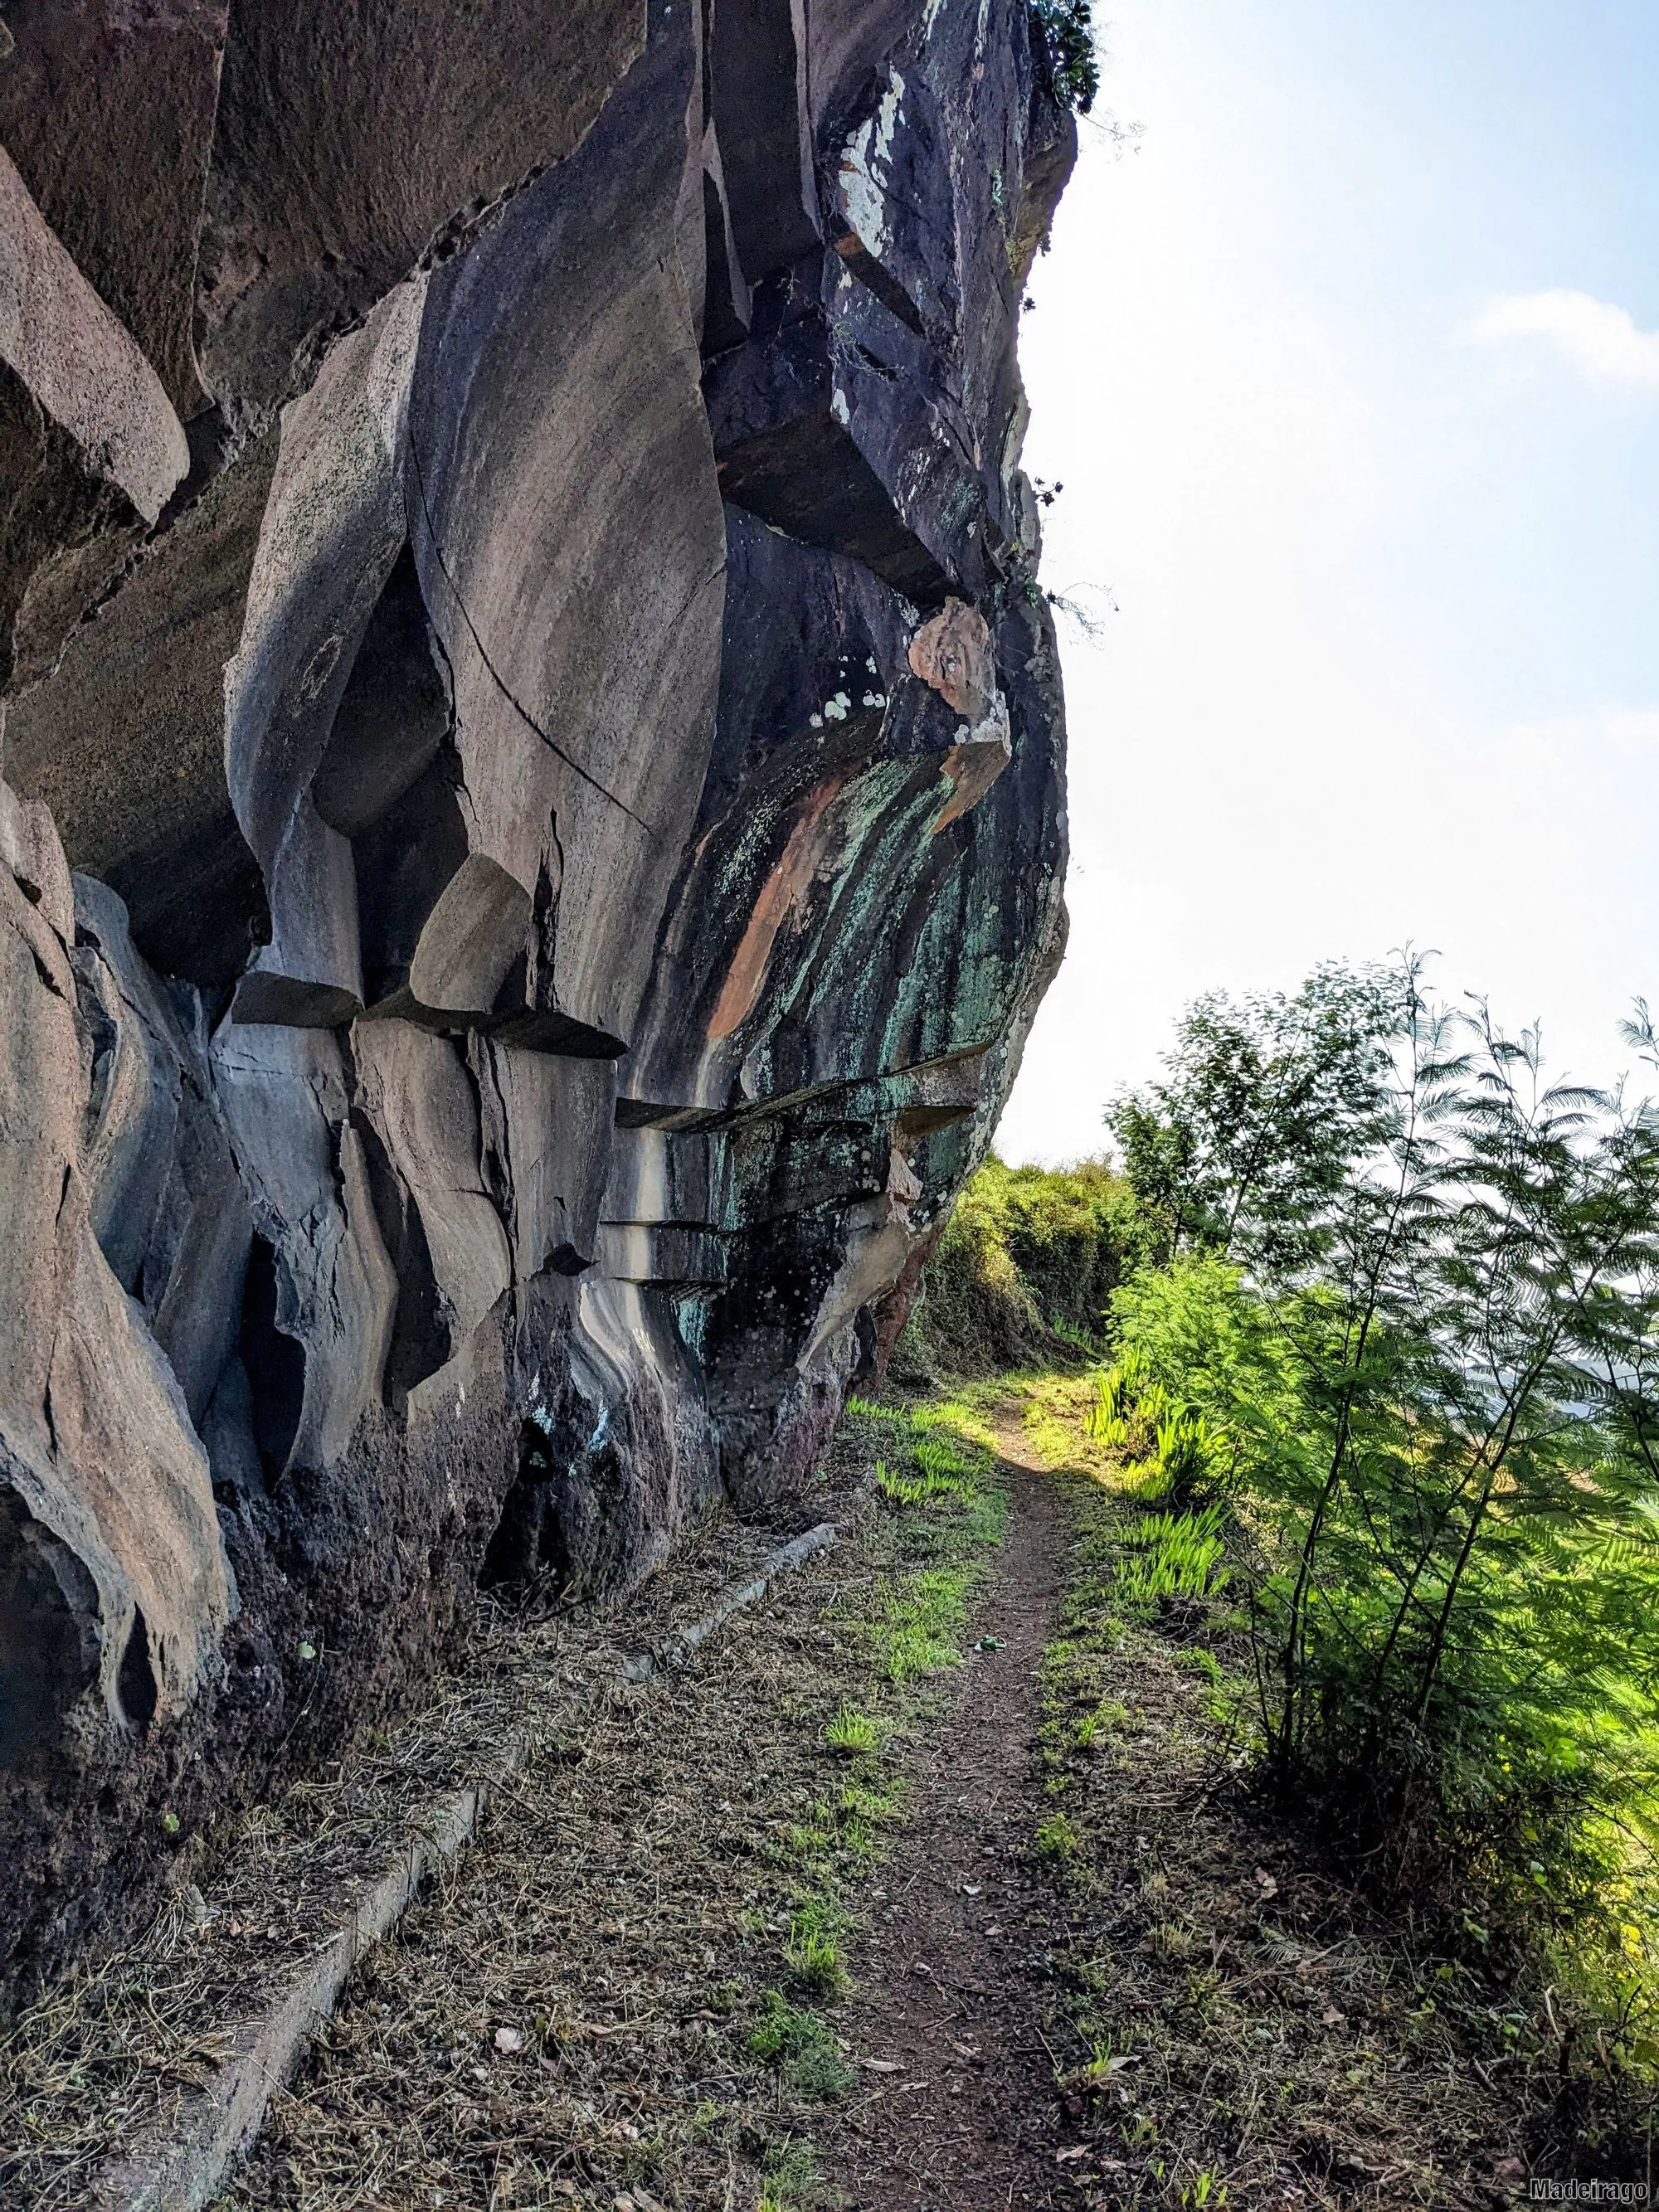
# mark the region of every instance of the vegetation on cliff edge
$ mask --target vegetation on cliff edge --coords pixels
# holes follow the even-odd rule
[[[1651,2082],[1659,2049],[1659,1112],[1633,1091],[1551,1083],[1535,1035],[1506,1036],[1479,1001],[1448,1007],[1410,957],[1386,969],[1321,968],[1293,994],[1206,995],[1186,1012],[1161,1079],[1115,1100],[1107,1115],[1121,1161],[1049,1174],[990,1163],[968,1193],[932,1267],[914,1337],[939,1367],[1044,1362],[1042,1349],[1102,1347],[1091,1411],[1096,1441],[1136,1512],[1118,1537],[1113,1607],[1212,1649],[1243,1769],[1390,1893],[1450,1923],[1503,1972],[1583,1993],[1607,2079]],[[1640,1012],[1629,1041],[1651,1059],[1653,1031]]]

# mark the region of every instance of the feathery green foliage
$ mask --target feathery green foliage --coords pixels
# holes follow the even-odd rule
[[[1148,1237],[1162,1259],[1191,1249],[1217,1249],[1278,1268],[1315,1256],[1353,1158],[1383,1137],[1389,1103],[1390,1045],[1403,1017],[1404,972],[1373,968],[1356,971],[1332,963],[1316,969],[1296,994],[1205,994],[1185,1012],[1164,1080],[1121,1095],[1106,1112]]]
[[[1458,1014],[1430,1002],[1411,961],[1390,976],[1322,971],[1294,1000],[1201,1001],[1184,1025],[1170,1083],[1114,1112],[1166,1255],[1115,1294],[1121,1356],[1100,1387],[1100,1431],[1146,1463],[1173,1505],[1231,1500],[1231,1547],[1245,1594],[1264,1757],[1281,1787],[1346,1802],[1384,1841],[1403,1876],[1454,1858],[1503,1865],[1555,1895],[1603,1877],[1620,1849],[1659,1844],[1659,1119],[1618,1095],[1546,1084],[1536,1037],[1503,1036],[1482,1008]]]

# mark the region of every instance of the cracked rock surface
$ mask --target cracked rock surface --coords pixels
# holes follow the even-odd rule
[[[14,1990],[132,1916],[213,1807],[315,1759],[406,1692],[456,1634],[478,1584],[548,1571],[584,1589],[636,1583],[714,1498],[769,1510],[801,1486],[853,1389],[890,1349],[949,1204],[986,1149],[1064,936],[1063,722],[1052,627],[1041,591],[1014,337],[1025,277],[1076,149],[1024,0],[596,0],[579,11],[404,0],[13,0],[0,75],[0,1986]]]

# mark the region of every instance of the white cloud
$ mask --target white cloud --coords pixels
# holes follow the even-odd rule
[[[1566,362],[1588,380],[1599,383],[1635,385],[1659,389],[1659,332],[1639,330],[1627,310],[1577,290],[1559,289],[1509,295],[1497,300],[1469,325],[1469,335],[1478,343],[1498,347],[1519,340],[1539,339],[1553,345]]]

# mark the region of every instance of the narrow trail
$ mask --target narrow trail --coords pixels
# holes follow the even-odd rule
[[[1054,1622],[1064,1570],[1067,1516],[1060,1486],[1021,1460],[1017,1440],[999,1438],[1012,1502],[1008,1531],[970,1635],[997,1642],[963,1670],[951,1702],[915,1749],[907,1827],[874,1897],[872,1932],[853,1957],[858,1993],[840,2023],[853,2054],[873,2087],[848,2113],[837,2181],[865,2212],[990,2212],[1076,2201],[1055,2159],[1058,2139],[1051,2061],[1040,2039],[1038,1976],[1053,1905],[1030,1860],[1039,1808],[1032,1765],[1041,1714],[1040,1662]]]
[[[692,1533],[652,1584],[593,1613],[486,1607],[467,1666],[356,1761],[230,1823],[178,1905],[144,1941],[0,2039],[0,2203],[18,2212],[83,2212],[92,2170],[211,2082],[235,2024],[270,1998],[420,1805],[457,1783],[507,1727],[530,1732],[533,1753],[491,1796],[471,1849],[428,1883],[394,1932],[364,1959],[220,2202],[227,2212],[1048,2212],[1236,2202],[1314,2208],[1488,2207],[1518,2202],[1537,2130],[1537,2092],[1511,2075],[1501,1996],[1323,1859],[1302,1831],[1232,1783],[1237,1740],[1207,1701],[1211,1679],[1161,1622],[1114,1612],[1109,1583],[1126,1506],[1107,1485],[1037,1468],[1022,1415],[1083,1422],[1091,1385],[1072,1376],[1037,1397],[975,1400],[970,1445],[935,1407],[853,1408],[811,1502],[838,1539],[681,1665],[624,1676],[623,1657],[661,1648],[789,1533],[720,1521]],[[956,1432],[962,1487],[881,1478],[930,1472]],[[1057,2063],[1106,2051],[1103,2076],[1054,2081]],[[1066,1724],[1040,1745],[1047,1692]],[[994,1468],[1011,1507],[999,1542]]]
[[[425,1887],[393,1932],[363,1959],[220,2200],[228,2212],[1006,2212],[1078,2203],[1042,2032],[1060,1908],[1031,1853],[1046,1798],[1035,1764],[1042,1658],[1065,1579],[1071,1510],[1062,1486],[1027,1462],[1017,1433],[996,1439],[1011,1510],[995,1549],[992,1454],[979,1448],[968,1487],[904,1499],[878,1490],[877,1469],[942,1435],[898,1411],[850,1415],[811,1507],[842,1529],[837,1543],[680,1665],[623,1680],[620,1656],[657,1647],[786,1534],[721,1522],[692,1534],[653,1584],[589,1619],[532,1604],[485,1614],[465,1667],[352,1764],[230,1824],[197,1869],[194,1903],[0,2050],[0,2142],[34,2146],[0,2185],[8,2211],[78,2212],[99,2161],[168,2125],[182,2095],[207,2087],[236,2023],[258,2014],[422,1803],[471,1771],[504,1728],[530,1731],[532,1752],[492,1793],[471,1848]],[[847,1954],[851,1988],[829,1987],[800,1945],[815,1911]],[[876,1747],[849,1758],[830,1729],[849,1710],[875,1720]],[[965,1625],[945,1616],[983,1572]]]

